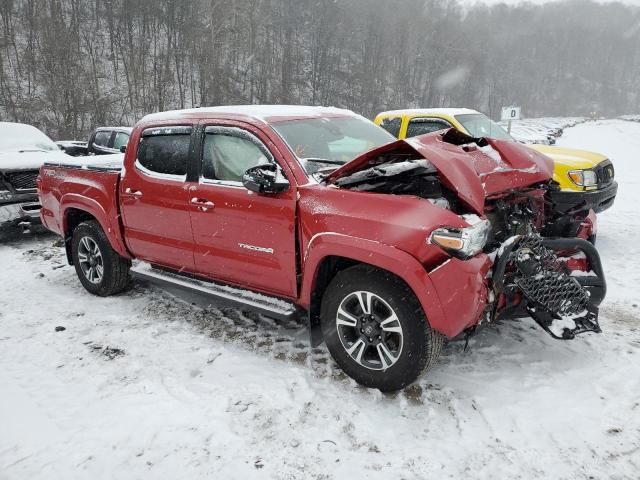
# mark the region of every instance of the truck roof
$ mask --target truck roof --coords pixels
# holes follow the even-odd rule
[[[292,119],[309,118],[318,118],[332,116],[358,116],[353,111],[332,107],[309,106],[299,105],[230,105],[226,106],[207,107],[168,111],[149,114],[142,118],[141,122],[148,122],[186,118],[229,117],[235,118],[242,117],[269,122],[283,121]]]
[[[110,126],[105,126],[103,127],[98,127],[94,130],[97,131],[116,131],[128,133],[131,133],[133,129],[132,127],[119,126],[115,126],[109,127]]]
[[[415,116],[439,114],[451,115],[452,116],[466,114],[478,114],[479,112],[475,110],[466,108],[424,108],[420,109],[404,109],[385,111],[378,114],[380,116],[401,116],[408,115]]]

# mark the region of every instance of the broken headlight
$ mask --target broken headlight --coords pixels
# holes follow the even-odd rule
[[[573,171],[569,171],[568,174],[569,177],[576,185],[586,187],[593,186],[597,186],[597,177],[596,173],[592,170],[575,170]]]
[[[439,228],[433,231],[429,238],[429,242],[437,245],[444,250],[460,258],[469,258],[481,252],[485,245],[489,237],[490,229],[490,224],[488,220],[483,220],[476,216],[467,215],[465,219],[471,226],[463,228],[451,228],[445,227]]]

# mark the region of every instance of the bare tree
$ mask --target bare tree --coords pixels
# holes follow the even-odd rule
[[[618,3],[603,4],[590,0],[567,0],[538,6],[528,3],[466,6],[447,0],[193,0],[0,0],[0,119],[36,124],[55,138],[84,136],[98,124],[132,124],[146,113],[167,109],[235,103],[308,103],[347,107],[369,116],[388,108],[443,106],[470,106],[495,115],[503,104],[519,103],[528,116],[599,113],[607,115],[640,112],[640,9]]]

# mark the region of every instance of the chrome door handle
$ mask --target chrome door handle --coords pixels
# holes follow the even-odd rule
[[[133,190],[130,188],[126,188],[124,193],[128,195],[132,196],[136,198],[141,198],[143,194],[141,191]]]
[[[195,197],[193,197],[190,202],[191,204],[195,206],[200,210],[204,212],[208,211],[209,209],[213,209],[215,205],[212,201]]]

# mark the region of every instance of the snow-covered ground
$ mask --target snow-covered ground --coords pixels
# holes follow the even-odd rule
[[[304,328],[233,310],[200,309],[140,283],[127,293],[111,298],[95,298],[82,289],[55,236],[6,239],[0,247],[0,479],[91,479],[399,478],[490,478],[637,479],[640,475],[640,221],[637,209],[640,204],[640,123],[604,121],[569,128],[559,143],[606,152],[614,160],[621,189],[615,207],[601,216],[598,240],[611,289],[601,311],[602,335],[590,334],[568,342],[554,340],[529,320],[507,322],[481,330],[464,353],[462,340],[449,342],[438,365],[415,385],[394,396],[362,388],[343,376],[322,347],[309,354]]]

